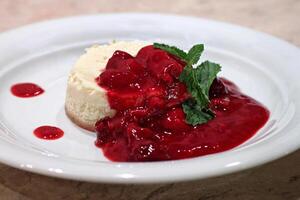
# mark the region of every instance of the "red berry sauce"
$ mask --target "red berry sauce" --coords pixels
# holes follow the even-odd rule
[[[105,69],[96,80],[98,85],[106,89],[110,106],[117,111],[115,116],[111,118],[107,117],[96,123],[97,138],[96,145],[102,148],[105,156],[113,161],[148,161],[171,160],[200,156],[224,151],[236,147],[251,137],[266,123],[269,117],[269,111],[257,101],[245,95],[231,82],[222,78],[215,79],[210,90],[210,106],[217,116],[206,124],[194,126],[188,125],[185,121],[185,116],[181,104],[190,97],[184,84],[180,82],[178,78],[183,69],[185,64],[177,58],[159,49],[148,46],[141,49],[135,58],[124,51],[116,51],[109,60]]]
[[[20,83],[13,85],[11,88],[11,93],[16,96],[18,97],[25,98],[33,97],[41,94],[44,93],[44,90],[39,86],[33,83]]]
[[[33,132],[35,136],[41,139],[48,140],[55,140],[61,138],[64,134],[64,132],[59,128],[52,126],[41,126],[37,128]]]

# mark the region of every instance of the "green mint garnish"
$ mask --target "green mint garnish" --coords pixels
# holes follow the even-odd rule
[[[188,64],[188,65],[192,65],[197,64],[197,63],[199,60],[201,55],[204,50],[204,45],[202,44],[198,44],[196,45],[195,45],[189,50],[187,55],[186,60]]]
[[[209,90],[213,81],[221,70],[221,65],[208,61],[203,62],[196,66],[204,49],[204,45],[200,44],[194,45],[187,53],[173,46],[169,46],[164,44],[154,43],[154,47],[161,49],[185,61],[186,65],[180,75],[179,80],[184,83],[187,87],[188,91],[193,97],[182,104],[183,110],[186,115],[186,122],[194,126],[200,124],[206,123],[215,117],[214,113],[209,108]]]
[[[205,123],[210,120],[214,118],[214,114],[209,108],[209,90],[211,85],[213,81],[216,77],[218,72],[221,70],[221,66],[217,64],[207,61],[206,61],[194,68],[190,65],[186,65],[184,69],[179,78],[181,82],[185,83],[189,92],[190,92],[193,98],[193,101],[185,102],[183,104],[183,109],[186,115],[186,121],[193,126],[199,124]]]
[[[201,109],[197,103],[191,99],[186,101],[182,104],[182,105],[184,113],[186,114],[186,122],[194,126],[198,124],[201,124],[206,123],[210,120],[214,118],[214,113],[209,109]]]

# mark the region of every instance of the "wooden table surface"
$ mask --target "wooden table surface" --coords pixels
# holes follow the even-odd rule
[[[229,200],[233,199],[248,200],[300,200],[300,150],[283,158],[256,168],[220,177],[203,180],[170,184],[140,185],[117,185],[89,183],[52,178],[22,171],[0,164],[0,200],[61,199],[70,199],[74,200],[95,199],[103,200],[114,199],[122,200],[127,199],[149,200],[160,199],[168,199],[177,200],[181,199],[196,200]],[[191,0],[109,0],[63,0],[0,0],[0,32],[33,22],[66,16],[84,14],[91,14],[109,12],[151,12],[170,13],[203,17],[239,24],[277,36],[294,44],[300,46],[300,0]]]

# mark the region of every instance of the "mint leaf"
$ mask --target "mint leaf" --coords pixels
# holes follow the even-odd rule
[[[196,64],[199,60],[201,55],[204,50],[204,45],[202,44],[196,44],[198,45],[194,45],[189,51],[187,55],[186,59],[189,65],[191,65]]]
[[[211,86],[212,83],[217,76],[217,74],[221,71],[221,67],[220,65],[209,61],[206,61],[202,63],[193,71],[196,75],[194,76],[197,78],[198,82],[198,84],[202,90],[203,94],[205,95],[206,99],[209,99],[209,90]]]
[[[209,100],[207,96],[202,89],[201,85],[199,83],[199,66],[195,69],[192,68],[194,67],[187,65],[182,72],[179,77],[179,80],[185,84],[189,92],[195,100],[200,107],[201,105],[201,109],[207,107]]]
[[[199,105],[203,108],[207,107],[207,106],[209,102],[209,89],[213,81],[216,77],[218,72],[220,72],[221,68],[220,64],[213,63],[209,61],[205,61],[199,65],[195,68],[193,68],[190,66],[186,66],[183,71],[180,75],[179,79],[180,81],[185,83],[189,92],[191,93],[193,97]]]
[[[191,100],[187,100],[182,104],[183,110],[186,115],[186,122],[194,126],[196,125],[205,123],[210,120],[214,118],[214,114],[211,110],[207,109],[203,109],[199,108],[197,104],[194,101],[194,104]]]
[[[170,46],[165,44],[158,43],[154,43],[153,45],[156,49],[157,48],[161,49],[171,54],[176,56],[181,59],[181,60],[186,61],[187,53],[180,49],[174,46]]]
[[[218,72],[221,70],[221,66],[215,63],[210,62],[206,61],[199,65],[195,68],[189,65],[185,67],[179,78],[182,83],[183,81],[186,85],[188,90],[194,99],[194,103],[185,103],[182,105],[184,111],[186,115],[186,122],[192,125],[201,124],[206,122],[214,117],[214,114],[210,111],[208,107],[209,103],[209,90],[211,85],[213,81],[216,77]]]

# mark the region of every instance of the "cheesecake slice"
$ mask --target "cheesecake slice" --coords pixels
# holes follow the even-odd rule
[[[115,42],[103,45],[95,45],[87,49],[85,54],[83,54],[75,64],[70,73],[68,80],[65,104],[65,110],[68,117],[76,124],[82,128],[91,131],[96,131],[94,126],[97,121],[107,116],[113,116],[116,111],[110,108],[105,89],[104,89],[97,85],[95,78],[104,70],[109,59],[113,54],[117,50],[125,51],[134,56],[143,47],[149,45],[149,43],[137,41],[131,42],[119,41],[121,42]]]

